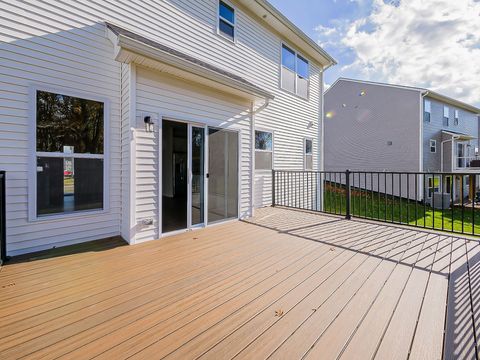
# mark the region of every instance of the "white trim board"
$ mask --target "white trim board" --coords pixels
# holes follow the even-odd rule
[[[53,87],[36,84],[31,84],[29,88],[29,122],[30,126],[29,133],[29,152],[28,171],[29,175],[28,184],[28,221],[35,222],[61,220],[83,216],[103,214],[108,213],[110,209],[110,140],[110,100],[107,98],[86,93],[57,87]],[[42,91],[101,102],[104,104],[104,122],[103,126],[104,134],[104,151],[103,156],[87,154],[77,154],[71,157],[86,158],[92,158],[103,159],[103,209],[71,212],[41,216],[39,217],[37,213],[37,154],[51,156],[55,155],[36,151],[36,99],[38,91]],[[61,157],[65,157],[64,153]]]

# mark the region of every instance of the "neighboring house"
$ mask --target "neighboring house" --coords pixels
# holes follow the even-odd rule
[[[0,11],[0,170],[7,171],[7,253],[12,255],[120,235],[131,244],[157,239],[166,234],[204,226],[221,221],[252,216],[254,206],[265,206],[271,202],[271,171],[273,167],[285,169],[322,169],[323,71],[335,63],[333,59],[265,0],[199,1],[176,0],[139,2],[57,1],[28,2],[17,0],[2,4]]]
[[[460,172],[473,171],[476,164],[472,162],[479,154],[479,117],[480,109],[427,89],[339,78],[325,93],[325,170],[345,171],[346,169],[372,171],[425,172]],[[425,181],[428,187],[427,195],[429,199],[433,191],[438,192],[442,191],[442,185],[433,176],[426,176]],[[451,186],[452,176],[445,176],[443,187],[447,194],[452,188],[457,200],[460,196],[460,185],[454,178],[455,186]],[[424,190],[419,190],[418,199],[422,199]],[[467,192],[468,182],[463,188]]]

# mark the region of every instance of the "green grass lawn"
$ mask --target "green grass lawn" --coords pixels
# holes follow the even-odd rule
[[[432,229],[453,231],[461,233],[472,234],[472,230],[480,236],[480,210],[476,209],[472,212],[472,207],[465,207],[463,213],[461,207],[456,207],[444,210],[434,209],[428,206],[405,199],[394,198],[373,192],[373,194],[367,191],[352,190],[351,205],[351,212],[352,216],[391,221],[398,223],[413,225]],[[345,214],[346,210],[345,197],[345,189],[341,188],[333,189],[327,185],[324,196],[324,210],[330,213]],[[476,225],[472,229],[472,223]],[[462,226],[462,215],[463,217],[463,229]]]

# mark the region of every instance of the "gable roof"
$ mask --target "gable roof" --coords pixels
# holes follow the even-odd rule
[[[431,98],[462,109],[466,110],[475,114],[480,115],[480,109],[474,106],[431,90],[425,88],[400,85],[378,82],[369,81],[346,78],[341,77],[336,80],[325,92],[325,94],[339,82],[341,81],[380,86],[396,88],[413,91],[420,93],[422,96]]]
[[[223,79],[238,86],[244,90],[268,99],[275,99],[272,94],[247,80],[235,74],[208,63],[165,45],[108,22],[106,22],[106,27],[117,36],[116,42],[119,47],[123,47],[138,52],[141,47],[153,49],[159,54],[166,56],[171,59],[178,60],[184,64],[190,65],[190,70],[195,69],[199,70],[205,75],[215,75],[220,83]]]

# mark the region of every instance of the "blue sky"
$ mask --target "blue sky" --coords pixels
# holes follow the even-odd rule
[[[271,0],[270,2],[315,41],[320,41],[321,36],[316,29],[320,25],[324,27],[334,27],[338,21],[353,21],[368,15],[372,10],[370,1],[334,0],[297,0],[293,1],[289,0]],[[323,46],[325,50],[336,59],[339,64],[333,68],[329,69],[325,75],[325,82],[329,84],[333,83],[341,74],[341,66],[350,63],[353,59],[354,55],[351,50],[336,46],[333,44],[328,44]]]
[[[414,86],[425,87],[480,107],[480,0],[294,0],[270,0],[270,2],[335,58],[339,64],[326,72],[325,79],[327,86],[340,76]]]

